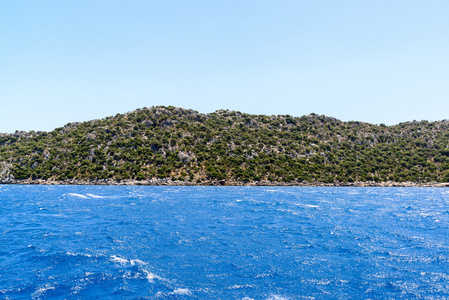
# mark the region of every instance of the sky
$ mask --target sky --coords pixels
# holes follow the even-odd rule
[[[254,114],[303,116],[312,113],[328,115],[345,121],[352,120],[391,125],[407,121],[449,119],[449,0],[381,0],[371,1],[349,0],[269,0],[156,0],[152,1],[82,0],[23,0],[19,1],[5,0],[0,7],[0,132],[10,133],[19,130],[50,131],[67,123],[102,118],[144,107],[171,105],[209,113],[221,108]]]

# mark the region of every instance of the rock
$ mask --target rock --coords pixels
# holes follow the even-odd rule
[[[11,173],[10,175],[10,170],[12,167],[12,165],[4,162],[0,162],[0,180],[9,179],[14,179],[14,177]]]
[[[191,155],[190,155],[187,153],[181,151],[181,152],[178,153],[178,159],[184,162],[190,161],[192,159]]]

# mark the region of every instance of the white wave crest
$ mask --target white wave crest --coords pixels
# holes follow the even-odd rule
[[[135,264],[140,265],[147,265],[147,263],[142,261],[138,259],[133,259],[135,260],[130,260],[130,264],[133,265],[137,265]]]
[[[90,254],[78,253],[74,253],[69,251],[65,253],[69,256],[80,256],[89,257],[89,258],[93,256]]]
[[[48,284],[45,284],[47,285],[38,288],[32,295],[32,299],[40,299],[40,298],[46,291],[51,290],[55,290],[55,287]]]
[[[178,295],[190,295],[191,293],[192,292],[188,289],[184,289],[178,288],[180,289],[176,289],[172,292],[169,294]]]
[[[282,296],[278,295],[271,295],[266,299],[269,300],[287,300],[290,298],[286,298]]]
[[[95,198],[93,199],[103,198],[107,198],[107,196],[96,195],[94,194],[89,193],[84,195],[85,194],[72,193],[68,193],[67,196],[76,197],[84,199],[90,199]]]
[[[248,288],[252,288],[255,286],[253,285],[246,284],[244,285],[234,285],[227,288],[230,289],[239,289]]]
[[[129,260],[125,258],[124,258],[114,255],[111,256],[111,261],[118,263],[122,265],[124,265],[128,264],[132,266],[137,265],[147,265],[147,263],[139,259],[133,259]]]
[[[109,260],[113,262],[121,265],[122,266],[135,266],[135,265],[139,266],[139,269],[143,274],[148,281],[150,283],[154,283],[154,279],[155,280],[167,281],[167,280],[153,273],[146,270],[141,266],[143,266],[147,265],[147,263],[139,259],[127,260],[129,259],[124,258],[114,255],[113,254]],[[129,278],[129,273],[125,273],[125,277]]]
[[[157,275],[146,270],[142,270],[146,275],[146,279],[147,279],[149,283],[153,283],[155,279],[164,281],[165,280],[161,277]]]
[[[89,198],[85,195],[73,193],[70,193],[66,195],[70,196],[77,197],[85,199]]]
[[[111,255],[111,260],[116,263],[123,265],[125,265],[129,263],[130,263],[130,261],[126,259],[119,257],[115,255],[113,255],[112,257]]]
[[[87,194],[87,196],[94,198],[108,198],[106,196],[102,196],[93,194]]]

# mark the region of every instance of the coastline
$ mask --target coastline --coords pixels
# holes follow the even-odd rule
[[[344,183],[340,182],[329,183],[317,182],[283,182],[261,181],[253,181],[249,182],[217,180],[206,180],[199,182],[182,181],[167,179],[133,180],[135,179],[120,180],[120,181],[108,179],[100,180],[89,180],[69,179],[62,181],[35,179],[30,179],[18,180],[9,178],[7,179],[0,180],[0,184],[27,185],[106,185],[115,186],[119,185],[132,186],[270,186],[274,187],[278,186],[319,187],[449,187],[449,182],[430,182],[426,183],[410,182],[394,182],[390,181],[384,182],[376,182],[372,181],[368,182],[348,182]]]

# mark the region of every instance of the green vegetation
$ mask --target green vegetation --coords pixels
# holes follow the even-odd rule
[[[449,182],[449,121],[428,122],[424,121],[402,123],[394,126],[376,125],[360,122],[343,122],[333,118],[312,114],[304,117],[251,115],[234,111],[222,110],[209,114],[201,114],[195,111],[172,107],[155,107],[141,109],[128,113],[82,123],[71,123],[50,132],[17,132],[13,134],[0,134],[0,177],[13,175],[15,179],[48,179],[55,180],[78,179],[88,180],[111,179],[119,181],[125,179],[145,180],[155,178],[170,178],[174,180],[197,182],[216,180],[238,181],[309,182],[331,183],[336,182],[372,181],[379,182],[390,181],[407,182]]]

